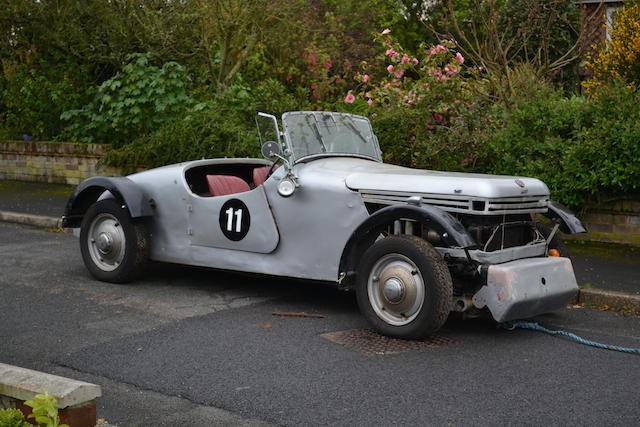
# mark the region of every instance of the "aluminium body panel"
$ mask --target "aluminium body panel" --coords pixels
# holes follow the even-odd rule
[[[571,262],[568,258],[558,257],[543,257],[537,258],[522,259],[501,264],[489,266],[487,274],[487,284],[480,289],[472,298],[475,307],[481,308],[487,307],[496,321],[501,322],[528,318],[565,307],[575,295],[578,289]]]
[[[192,195],[184,179],[184,170],[198,165],[233,162],[247,164],[265,164],[261,159],[229,159],[198,161],[155,169],[130,176],[133,181],[140,184],[148,196],[154,199],[157,213],[152,218],[151,259],[161,261],[239,271],[317,280],[334,281],[338,279],[340,257],[348,239],[355,228],[369,216],[359,193],[346,188],[344,180],[354,166],[363,168],[376,162],[360,159],[328,158],[298,164],[293,168],[300,186],[291,197],[285,198],[277,193],[277,185],[284,172],[282,167],[262,185],[267,202],[264,209],[270,209],[279,235],[277,245],[271,253],[248,252],[230,243],[228,248],[210,247],[194,244],[189,233],[200,233],[199,226],[189,223]],[[214,212],[214,220],[217,227],[219,212]],[[255,223],[251,227],[259,227],[265,224]]]
[[[449,172],[413,169],[389,164],[376,163],[364,171],[355,171],[346,178],[346,183],[349,188],[362,191],[369,190],[376,192],[396,192],[445,195],[450,196],[470,196],[478,198],[504,198],[528,196],[549,197],[549,188],[541,181],[534,178]]]

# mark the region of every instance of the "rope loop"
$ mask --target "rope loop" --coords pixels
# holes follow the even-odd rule
[[[501,323],[498,325],[501,327],[508,330],[513,330],[517,328],[523,329],[527,329],[546,333],[552,335],[558,335],[565,336],[581,344],[590,346],[602,349],[640,355],[640,348],[632,348],[608,345],[585,339],[567,331],[553,330],[548,329],[534,322],[520,321],[510,321]]]

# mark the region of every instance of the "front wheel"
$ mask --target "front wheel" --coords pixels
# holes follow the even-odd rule
[[[389,236],[375,243],[364,254],[359,265],[356,288],[358,305],[362,313],[378,332],[392,337],[406,339],[417,339],[422,338],[438,330],[445,322],[449,314],[452,292],[452,279],[445,263],[437,251],[427,242],[415,236]]]
[[[140,219],[135,220],[130,217],[127,209],[112,199],[105,199],[95,203],[86,211],[81,225],[80,240],[80,246],[84,264],[92,275],[98,280],[116,283],[124,283],[135,279],[141,272],[148,258],[148,233],[144,222]]]

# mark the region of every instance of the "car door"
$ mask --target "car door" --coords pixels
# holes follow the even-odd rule
[[[275,250],[279,242],[279,234],[262,186],[258,186],[254,189],[246,192],[212,197],[203,197],[195,194],[191,194],[191,204],[188,208],[190,241],[192,245],[216,248],[232,249],[249,252],[262,253],[269,253]]]

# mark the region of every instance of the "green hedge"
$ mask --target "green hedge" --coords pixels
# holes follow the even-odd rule
[[[490,173],[523,175],[537,177],[545,181],[552,191],[553,197],[574,208],[579,208],[589,202],[636,192],[640,189],[640,163],[638,157],[640,146],[640,94],[621,85],[616,85],[601,91],[590,99],[582,97],[564,98],[557,94],[550,97],[523,102],[510,113],[504,124],[484,148],[481,168]]]

